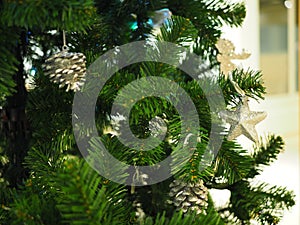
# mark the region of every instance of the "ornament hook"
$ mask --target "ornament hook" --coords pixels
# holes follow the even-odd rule
[[[63,45],[62,49],[63,51],[67,51],[68,49],[68,47],[66,43],[66,35],[64,30],[62,31],[63,33]]]
[[[245,97],[246,95],[245,91],[238,85],[238,83],[233,80],[232,75],[230,72],[228,79],[229,78],[230,81],[239,95],[242,97]]]

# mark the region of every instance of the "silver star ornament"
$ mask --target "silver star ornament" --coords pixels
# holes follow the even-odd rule
[[[242,102],[235,111],[230,111],[228,110],[220,112],[220,117],[225,120],[225,121],[231,125],[229,131],[228,140],[232,140],[242,135],[246,136],[247,138],[256,143],[257,143],[258,139],[258,135],[255,126],[257,124],[266,118],[267,114],[266,112],[260,112],[250,111],[248,103],[248,98],[244,97]]]

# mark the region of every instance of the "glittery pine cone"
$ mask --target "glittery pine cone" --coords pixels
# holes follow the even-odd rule
[[[86,57],[81,53],[76,53],[70,52],[70,53],[65,50],[54,55],[47,59],[44,65],[45,74],[48,75],[53,83],[58,83],[60,88],[67,86],[66,91],[72,90],[78,92],[83,85],[85,81],[86,69]]]
[[[208,203],[208,191],[207,187],[205,187],[203,182],[202,180],[199,182],[195,184],[189,183],[187,184],[179,180],[174,180],[170,185],[170,191],[169,196],[173,199],[168,203],[175,205],[178,210],[182,210],[185,213],[189,211],[189,210],[194,211],[198,214],[203,213],[205,213]]]

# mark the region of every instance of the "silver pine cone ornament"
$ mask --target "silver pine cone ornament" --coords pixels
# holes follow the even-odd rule
[[[180,180],[175,179],[170,185],[170,191],[169,195],[172,199],[168,202],[175,206],[178,210],[182,210],[185,214],[189,211],[193,211],[197,213],[198,214],[202,213],[205,214],[206,209],[208,205],[208,190],[206,186],[204,184],[202,180],[196,183],[186,183]]]
[[[78,53],[68,52],[65,48],[64,50],[52,56],[46,60],[44,66],[43,64],[45,74],[49,76],[51,81],[54,83],[58,83],[60,88],[67,86],[66,91],[72,90],[78,92],[83,85],[85,81],[86,69],[86,58],[83,53]]]

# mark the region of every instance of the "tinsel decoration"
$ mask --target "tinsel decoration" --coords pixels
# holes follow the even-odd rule
[[[170,185],[170,191],[169,195],[172,199],[167,202],[170,204],[174,205],[178,210],[182,210],[185,214],[189,211],[193,211],[200,215],[200,213],[204,214],[208,205],[208,189],[204,184],[203,180],[198,181],[200,182],[194,183],[186,183],[180,180],[175,179]]]
[[[80,53],[68,52],[68,48],[65,41],[65,34],[63,31],[64,44],[63,49],[60,53],[55,54],[46,60],[43,66],[45,75],[48,75],[53,83],[58,83],[60,88],[67,86],[66,91],[72,90],[75,91],[79,91],[83,85],[85,81],[86,69],[86,58],[84,54]]]

